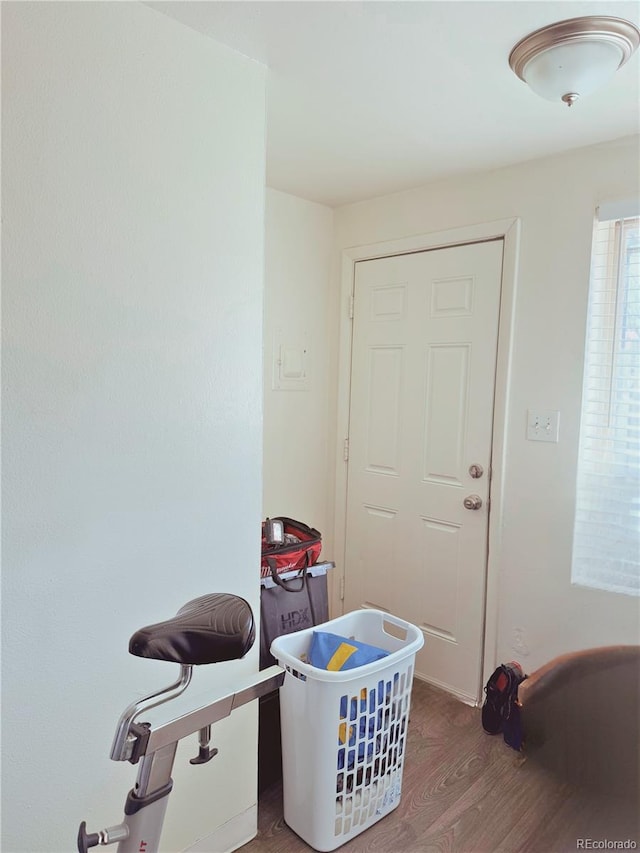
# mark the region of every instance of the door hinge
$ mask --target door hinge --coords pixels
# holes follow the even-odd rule
[[[352,293],[349,297],[349,303],[348,312],[349,319],[353,319],[354,315],[354,294]]]
[[[346,463],[349,459],[349,439],[348,437],[344,439],[343,452],[343,459]]]
[[[339,593],[340,597],[340,600],[343,601],[345,596],[345,579],[344,574],[343,574],[340,579],[340,589]]]

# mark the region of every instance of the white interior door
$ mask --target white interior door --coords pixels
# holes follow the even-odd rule
[[[493,241],[357,262],[355,276],[346,533],[345,610],[369,607],[387,610],[421,627],[426,642],[416,661],[416,674],[471,701],[479,699],[483,648],[492,426],[503,247],[502,240]]]

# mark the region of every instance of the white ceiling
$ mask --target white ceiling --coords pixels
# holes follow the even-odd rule
[[[412,187],[457,174],[480,171],[637,133],[640,129],[640,59],[637,51],[607,88],[569,107],[539,99],[508,68],[508,54],[515,43],[534,29],[562,19],[592,14],[618,16],[640,24],[640,3],[623,0],[547,0],[538,3],[527,0],[396,0],[322,0],[313,3],[294,0],[169,0],[148,5],[268,66],[267,149],[267,177],[269,186],[327,205],[334,206]]]

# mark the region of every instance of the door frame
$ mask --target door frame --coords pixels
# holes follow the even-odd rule
[[[498,612],[499,604],[499,576],[501,564],[501,541],[508,418],[520,233],[520,218],[511,218],[344,249],[341,254],[341,282],[339,342],[334,533],[334,547],[340,568],[332,585],[331,608],[333,616],[342,613],[344,604],[341,595],[345,579],[347,486],[347,467],[344,455],[345,441],[349,436],[353,323],[353,302],[356,262],[499,239],[503,240],[503,263],[499,315],[492,444],[492,477],[490,485],[490,508],[488,528],[488,542],[481,686],[475,704],[481,703],[481,689],[497,665]]]

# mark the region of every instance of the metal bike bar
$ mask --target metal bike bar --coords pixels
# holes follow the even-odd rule
[[[133,739],[129,737],[131,726],[139,714],[176,697],[185,691],[191,680],[192,674],[192,666],[180,665],[180,676],[176,682],[136,702],[131,703],[124,711],[119,719],[110,754],[111,759],[115,761],[127,761],[131,756],[133,744]]]
[[[256,674],[249,675],[232,690],[206,705],[187,713],[169,722],[151,728],[145,753],[150,754],[228,716],[235,709],[280,687],[284,679],[284,671],[276,664]]]

